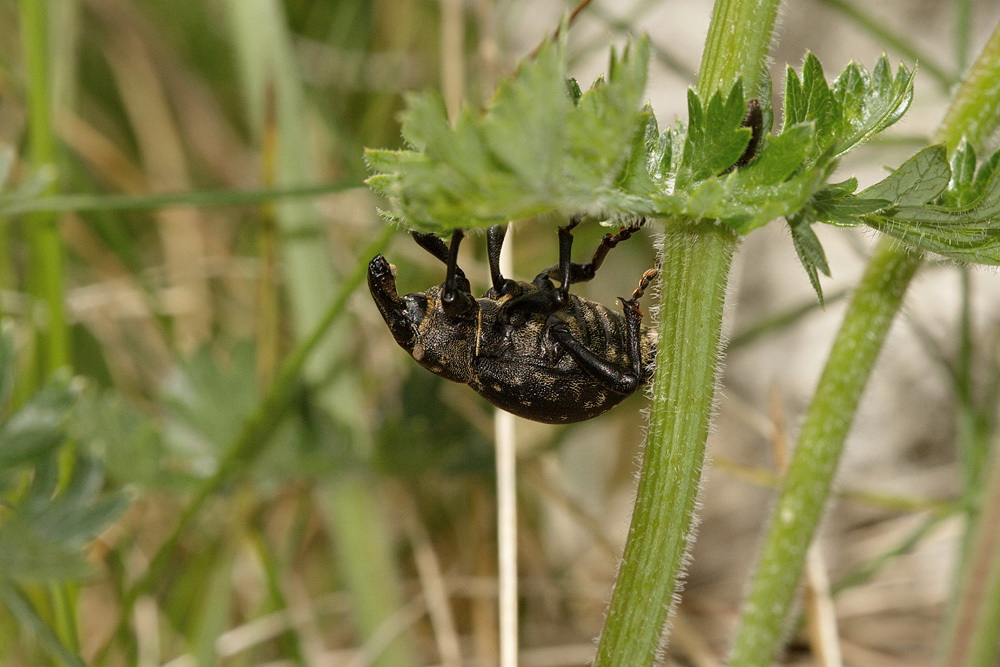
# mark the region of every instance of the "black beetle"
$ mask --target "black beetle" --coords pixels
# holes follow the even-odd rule
[[[559,229],[559,263],[539,273],[531,283],[504,279],[499,268],[499,255],[507,227],[498,225],[489,228],[487,242],[492,287],[478,300],[472,296],[468,279],[457,265],[458,248],[464,233],[454,230],[450,247],[434,234],[412,234],[418,244],[447,265],[446,281],[423,292],[398,296],[394,268],[379,254],[369,263],[368,282],[372,296],[396,341],[427,369],[449,380],[468,384],[494,406],[531,420],[547,423],[570,423],[594,418],[615,406],[645,383],[652,375],[656,333],[643,327],[638,302],[657,273],[657,269],[646,270],[629,300],[621,299],[621,313],[568,292],[570,284],[591,280],[611,248],[632,235],[641,225],[625,226],[616,234],[606,234],[588,265],[571,262],[572,230],[581,220],[577,217]]]

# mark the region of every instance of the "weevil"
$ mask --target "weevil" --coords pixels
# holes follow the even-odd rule
[[[396,342],[424,367],[443,378],[469,385],[494,406],[527,419],[547,423],[570,423],[590,419],[606,412],[644,385],[652,375],[656,333],[643,326],[639,302],[658,270],[646,270],[629,299],[620,298],[621,312],[570,293],[571,284],[592,280],[610,250],[637,231],[641,223],[621,228],[617,234],[606,234],[587,265],[571,261],[572,231],[580,222],[578,216],[559,228],[559,263],[540,272],[531,283],[507,279],[500,273],[499,258],[507,226],[495,225],[487,231],[488,262],[492,286],[478,299],[472,296],[469,280],[456,262],[463,231],[453,231],[450,246],[433,234],[413,233],[417,243],[447,266],[444,282],[425,291],[401,296],[397,293],[395,269],[381,254],[370,260],[367,283],[376,304]]]

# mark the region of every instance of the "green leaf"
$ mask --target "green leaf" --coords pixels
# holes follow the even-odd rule
[[[616,177],[624,161],[637,150],[645,147],[648,110],[638,111],[645,88],[648,40],[642,39],[634,45],[628,45],[621,59],[612,49],[607,80],[599,78],[581,98],[567,119],[568,159],[574,183],[581,190],[579,197],[587,196],[586,189],[599,188],[602,192],[621,180]],[[630,160],[638,164],[640,158]]]
[[[453,125],[447,120],[443,103],[436,94],[409,97],[403,125],[403,136],[413,151],[367,151],[368,162],[375,173],[367,183],[393,202],[392,217],[412,227],[440,231],[457,227],[477,227],[552,211],[570,214],[641,205],[632,189],[647,194],[653,189],[647,173],[637,167],[645,162],[646,148],[644,134],[650,114],[641,110],[648,57],[648,41],[644,39],[626,48],[620,57],[612,52],[608,75],[582,94],[577,85],[566,78],[566,42],[564,33],[555,41],[546,43],[533,59],[524,63],[513,78],[502,83],[483,114],[464,109]]]
[[[976,155],[974,149],[967,141],[963,140],[953,154],[950,162],[951,178],[947,185],[947,190],[937,203],[941,205],[958,207],[969,203],[976,198],[972,191],[974,185],[976,170]]]
[[[642,113],[646,120],[636,128],[631,144],[631,148],[614,183],[614,189],[634,195],[643,196],[649,196],[657,191],[657,185],[654,181],[653,175],[654,171],[650,167],[650,157],[659,151],[659,136],[655,118],[648,108]],[[662,154],[652,159],[655,162],[664,159]]]
[[[75,399],[75,395],[63,378],[48,383],[35,394],[0,426],[0,470],[18,465],[46,455],[60,445],[65,440],[65,419]]]
[[[789,128],[797,124],[810,122],[814,123],[814,134],[815,140],[811,146],[810,161],[817,159],[833,146],[841,132],[843,118],[841,105],[829,88],[820,62],[813,54],[807,53],[803,62],[801,78],[789,67],[786,73],[786,87],[784,128]]]
[[[78,455],[73,462],[69,478],[60,482],[60,470],[57,453],[53,452],[46,459],[36,460],[30,484],[22,497],[13,503],[0,526],[0,576],[23,581],[52,581],[83,576],[89,570],[81,550],[125,510],[130,500],[122,493],[102,494],[104,476],[100,465],[92,458]]]
[[[1,500],[5,510],[0,516],[0,577],[20,580],[52,581],[81,576],[88,570],[81,549],[122,512],[129,501],[121,494],[103,495],[104,477],[102,468],[90,457],[78,454],[64,466],[65,452],[59,448],[68,438],[67,427],[80,395],[65,376],[57,375],[31,396],[0,425],[0,486],[6,495]],[[6,403],[17,362],[10,327],[5,324],[0,330],[0,393]],[[89,444],[80,440],[81,450]]]
[[[532,61],[522,65],[514,77],[501,82],[493,102],[482,120],[481,129],[485,145],[500,163],[527,185],[544,192],[560,186],[559,160],[553,159],[552,153],[562,154],[567,148],[567,140],[572,134],[568,117],[574,106],[565,86],[566,77],[565,50],[566,33],[562,31],[556,42],[545,42]],[[474,122],[472,116],[466,116],[468,124]],[[432,158],[442,157],[431,153]]]
[[[948,164],[946,150],[941,146],[931,146],[920,151],[905,162],[896,170],[886,178],[862,191],[859,196],[871,199],[884,199],[896,204],[911,205],[919,205],[927,203],[942,193],[948,186],[951,174],[951,170]]]
[[[719,92],[712,96],[707,107],[703,109],[697,93],[691,88],[688,92],[688,126],[681,167],[677,177],[678,189],[719,174],[732,166],[741,156],[750,140],[751,130],[741,125],[746,111],[746,104],[741,83],[737,83],[724,98]]]
[[[58,469],[52,465],[53,475],[49,476],[36,474],[35,480],[17,512],[29,521],[35,534],[39,539],[53,543],[58,542],[70,548],[80,549],[123,512],[129,503],[127,497],[121,493],[101,496],[105,477],[103,469],[95,459],[81,456],[76,458],[71,475],[58,492],[50,484],[58,481]]]
[[[60,542],[42,539],[33,530],[29,522],[22,517],[14,516],[6,519],[0,526],[0,577],[25,581],[55,581],[81,577],[87,573],[88,569],[84,557],[75,546],[67,545]]]
[[[824,303],[822,289],[818,275],[819,270],[829,277],[830,271],[822,245],[808,222],[794,218],[789,221],[789,227],[792,233],[793,245],[821,305]]]
[[[725,194],[725,188],[717,179],[703,181],[690,195],[685,205],[684,212],[687,217],[693,219],[712,219]]]
[[[816,221],[842,226],[855,226],[862,223],[863,217],[884,209],[892,205],[891,201],[880,199],[869,199],[857,197],[839,192],[834,188],[827,188],[817,193],[812,199],[811,208]]]
[[[578,104],[583,94],[578,82],[575,78],[569,78],[566,82],[568,93],[575,106]]]
[[[785,129],[779,136],[769,139],[759,152],[755,160],[737,172],[738,176],[744,188],[778,184],[789,178],[800,168],[809,152],[815,131],[815,126],[811,123],[800,123]]]
[[[977,169],[972,189],[969,194],[970,201],[984,196],[988,189],[989,185],[994,179],[1000,169],[1000,148],[987,158]]]
[[[906,199],[905,203],[867,217],[865,221],[869,226],[895,237],[914,247],[962,261],[1000,266],[1000,175],[993,155],[976,171],[970,163],[971,149],[958,150],[952,162],[958,174],[954,176],[941,148],[933,148],[923,151],[903,165],[889,179],[906,168],[913,173],[919,167],[934,175],[925,182],[934,184],[939,194],[932,203],[919,202],[928,194],[929,189],[921,190],[921,196]],[[949,189],[940,195],[941,183],[946,183]],[[895,179],[905,183],[906,175]],[[974,193],[976,198],[968,201]]]
[[[900,65],[894,77],[887,57],[883,54],[876,63],[873,73],[869,76],[863,68],[853,64],[846,68],[834,85],[834,95],[842,109],[843,128],[835,146],[834,158],[842,156],[900,120],[910,105],[913,95],[914,72]]]

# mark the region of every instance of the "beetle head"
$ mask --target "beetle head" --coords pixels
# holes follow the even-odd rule
[[[471,378],[472,349],[475,344],[479,312],[478,303],[469,297],[470,305],[459,314],[446,314],[443,298],[444,284],[432,287],[425,291],[400,296],[397,291],[394,268],[380,254],[369,263],[368,279],[369,287],[378,309],[395,339],[418,363],[438,375],[457,382],[467,383]]]

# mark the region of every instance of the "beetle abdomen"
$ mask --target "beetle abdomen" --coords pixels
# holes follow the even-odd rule
[[[516,326],[508,324],[502,316],[485,307],[483,322],[492,322],[495,326],[481,325],[474,362],[475,372],[469,385],[495,406],[524,418],[547,423],[570,423],[590,419],[612,409],[631,393],[616,391],[594,376],[556,342],[548,330],[549,315],[536,314]],[[571,295],[568,304],[554,316],[567,326],[574,339],[609,363],[627,369],[632,367],[625,318],[605,306]],[[651,375],[654,348],[651,333],[645,330],[640,340],[641,373],[640,384]]]

